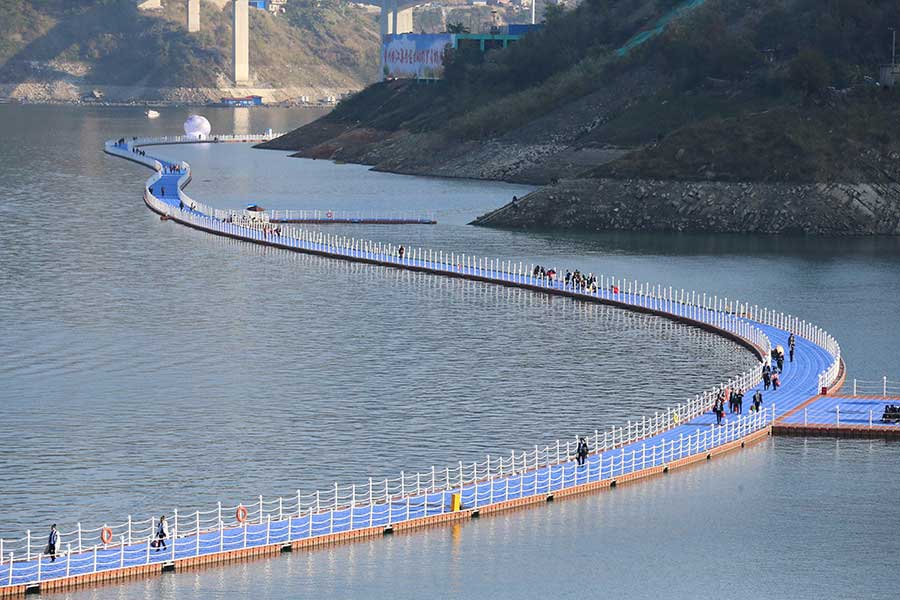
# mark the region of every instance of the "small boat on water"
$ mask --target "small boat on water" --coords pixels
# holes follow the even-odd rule
[[[148,109],[145,113],[146,117],[150,119],[154,119],[159,117],[160,113],[154,110],[150,109]]]

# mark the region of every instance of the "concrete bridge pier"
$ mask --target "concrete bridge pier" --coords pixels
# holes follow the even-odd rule
[[[399,0],[393,0],[392,4],[391,21],[391,32],[395,34],[400,33],[398,26],[398,15],[399,11],[398,8]]]
[[[382,0],[381,7],[380,26],[380,30],[382,37],[393,33],[392,24],[392,14],[391,5],[397,1],[395,0]]]
[[[409,7],[402,10],[399,9],[399,0],[383,0],[381,7],[381,15],[380,24],[382,37],[383,35],[407,33],[413,32],[413,7]]]
[[[188,32],[196,32],[200,31],[200,0],[187,0],[186,5],[186,24]]]
[[[236,85],[245,84],[249,79],[249,6],[247,0],[233,0],[233,55],[234,81]]]

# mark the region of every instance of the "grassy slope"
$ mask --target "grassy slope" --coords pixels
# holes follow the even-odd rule
[[[654,178],[692,180],[816,182],[820,181],[885,181],[896,167],[889,164],[879,169],[880,157],[900,152],[900,139],[893,124],[900,122],[900,102],[895,94],[875,93],[861,97],[837,100],[822,106],[782,106],[769,110],[725,118],[709,118],[678,128],[660,142],[595,170],[593,176],[636,177],[652,174]]]
[[[163,13],[137,11],[132,3],[124,0],[4,0],[0,5],[0,80],[15,81],[38,77],[52,77],[55,73],[45,68],[38,74],[29,68],[28,61],[57,61],[82,64],[88,68],[86,81],[104,84],[202,87],[215,86],[230,70],[231,35],[230,7],[221,11],[211,4],[203,4],[201,32],[189,35],[183,27],[183,8],[171,1]],[[272,16],[261,11],[251,10],[251,74],[261,86],[312,85],[358,86],[370,82],[377,72],[377,29],[374,20],[362,11],[343,4],[333,4],[324,8],[296,9],[292,19]]]

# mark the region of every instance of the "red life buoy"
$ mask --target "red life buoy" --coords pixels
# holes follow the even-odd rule
[[[248,515],[248,511],[244,506],[239,506],[236,511],[235,515],[238,523],[244,523],[246,520]]]
[[[332,211],[328,211],[326,214],[326,216],[328,219],[332,219],[333,217],[334,216]]]
[[[110,527],[104,527],[101,529],[101,533],[100,537],[101,541],[104,545],[108,544],[112,541],[113,533]]]

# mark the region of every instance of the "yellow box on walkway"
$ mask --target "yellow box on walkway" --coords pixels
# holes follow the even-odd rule
[[[462,506],[461,493],[452,493],[451,508],[451,512],[457,512],[461,510]]]

